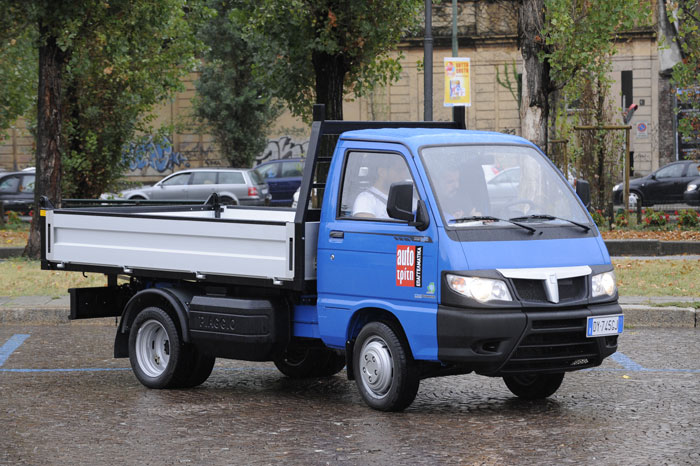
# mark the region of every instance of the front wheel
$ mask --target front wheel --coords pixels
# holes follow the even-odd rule
[[[503,377],[505,384],[512,393],[520,398],[528,400],[544,399],[550,396],[556,392],[560,386],[564,377],[564,373],[558,373],[556,374],[528,374]]]
[[[382,322],[371,322],[362,329],[357,338],[353,355],[353,365],[356,383],[363,399],[372,408],[383,411],[401,411],[410,405],[415,399],[419,386],[419,379],[418,372],[407,345],[390,326]]]

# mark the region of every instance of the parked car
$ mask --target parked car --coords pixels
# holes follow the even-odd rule
[[[700,161],[683,160],[671,163],[644,177],[630,180],[630,207],[636,206],[638,202],[645,206],[668,203],[684,203],[684,193],[689,182],[700,176]],[[622,204],[624,186],[621,182],[613,187],[613,200],[615,204]]]
[[[683,194],[685,204],[686,203],[693,206],[700,206],[700,176],[687,184],[685,192]]]
[[[25,171],[0,173],[0,202],[3,202],[5,211],[16,211],[23,214],[27,214],[32,208],[34,200],[35,173],[26,169]]]
[[[287,206],[291,205],[293,201],[293,196],[295,192],[300,186],[302,178],[305,158],[296,158],[294,159],[282,159],[270,161],[261,164],[256,167],[269,186],[272,197],[271,204]]]
[[[254,169],[192,169],[176,172],[166,177],[151,187],[145,187],[127,190],[120,193],[121,198],[134,200],[138,199],[151,200],[181,200],[204,201],[213,193],[219,193],[222,203],[236,205],[268,205],[270,200],[269,188],[259,173]]]

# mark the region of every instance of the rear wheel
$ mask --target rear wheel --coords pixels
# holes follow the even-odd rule
[[[228,196],[222,196],[220,199],[220,204],[223,205],[237,205],[238,203],[232,198]]]
[[[163,310],[157,307],[149,307],[142,310],[136,317],[131,327],[129,338],[129,351],[131,366],[136,377],[145,386],[156,389],[176,387],[182,379],[182,373],[187,363],[178,330],[170,316]]]
[[[410,405],[415,398],[419,387],[419,378],[417,369],[407,344],[390,326],[382,322],[372,322],[364,326],[358,335],[355,345],[353,355],[353,366],[356,383],[362,397],[369,406],[375,409],[383,411],[401,411]]]
[[[550,396],[556,392],[560,386],[564,377],[564,373],[556,374],[528,374],[503,377],[505,384],[512,393],[520,398],[528,400],[544,399]]]

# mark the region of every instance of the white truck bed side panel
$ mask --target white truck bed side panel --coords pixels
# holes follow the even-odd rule
[[[46,257],[49,261],[129,268],[144,268],[156,270],[264,278],[293,279],[293,268],[290,259],[290,242],[294,237],[294,224],[233,223],[222,221],[204,221],[162,218],[140,218],[136,216],[111,216],[66,214],[47,212],[47,224],[51,225],[51,245]],[[202,217],[201,213],[196,213],[195,217]]]

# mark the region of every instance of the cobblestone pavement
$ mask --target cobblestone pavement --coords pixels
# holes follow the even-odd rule
[[[620,340],[620,352],[596,369],[567,375],[560,390],[547,401],[527,402],[514,398],[500,380],[471,375],[424,380],[415,403],[403,413],[380,413],[365,406],[344,372],[331,378],[296,381],[285,378],[271,364],[220,360],[209,380],[198,389],[163,391],[145,389],[134,379],[126,359],[112,360],[113,326],[74,323],[50,326],[3,325],[0,329],[0,464],[275,464],[280,462],[302,464],[635,464],[700,464],[700,330],[691,329],[653,329],[627,330]]]

